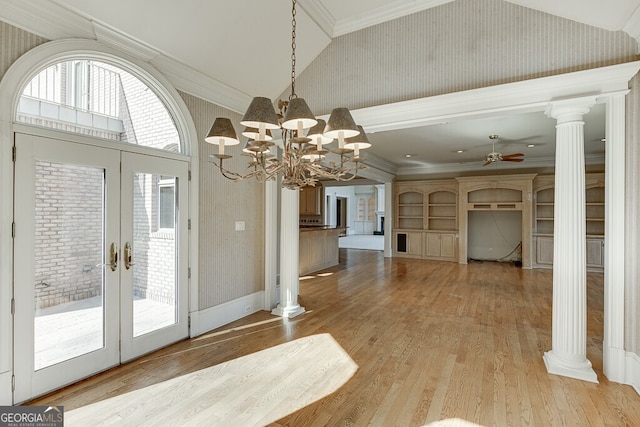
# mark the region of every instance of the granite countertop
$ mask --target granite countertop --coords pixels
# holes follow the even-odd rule
[[[330,230],[338,228],[336,226],[317,224],[300,224],[299,229],[301,231],[311,231]]]

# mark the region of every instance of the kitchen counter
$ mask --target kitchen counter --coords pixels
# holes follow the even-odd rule
[[[319,225],[311,225],[305,224],[300,226],[299,241],[299,274],[303,275],[324,269],[339,264],[338,249],[338,238],[341,230],[333,226]]]

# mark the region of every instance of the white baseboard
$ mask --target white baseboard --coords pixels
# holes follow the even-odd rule
[[[10,371],[0,373],[0,406],[11,406],[13,403],[12,391],[11,382],[12,372]]]
[[[203,310],[191,312],[190,337],[195,337],[214,329],[242,318],[259,311],[263,310],[264,298],[264,290],[256,293]]]
[[[626,377],[626,384],[631,385],[635,389],[638,394],[640,394],[640,356],[634,353],[630,352],[626,352],[626,365],[625,369]]]

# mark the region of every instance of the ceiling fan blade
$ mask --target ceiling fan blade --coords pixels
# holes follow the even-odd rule
[[[524,159],[522,158],[504,158],[504,155],[502,161],[520,162],[524,161]]]
[[[492,163],[494,163],[490,160],[486,161],[483,165],[484,166],[486,166]]]
[[[522,153],[516,153],[512,154],[502,155],[503,160],[505,157],[508,158],[513,157],[524,156],[524,154]]]

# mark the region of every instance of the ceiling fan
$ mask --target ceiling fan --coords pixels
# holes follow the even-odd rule
[[[483,166],[486,166],[490,164],[498,161],[502,161],[521,162],[525,159],[521,157],[525,155],[522,153],[517,153],[504,155],[495,151],[495,143],[499,136],[500,135],[494,134],[489,136],[489,138],[492,142],[492,152],[488,153],[485,160],[486,160]]]

